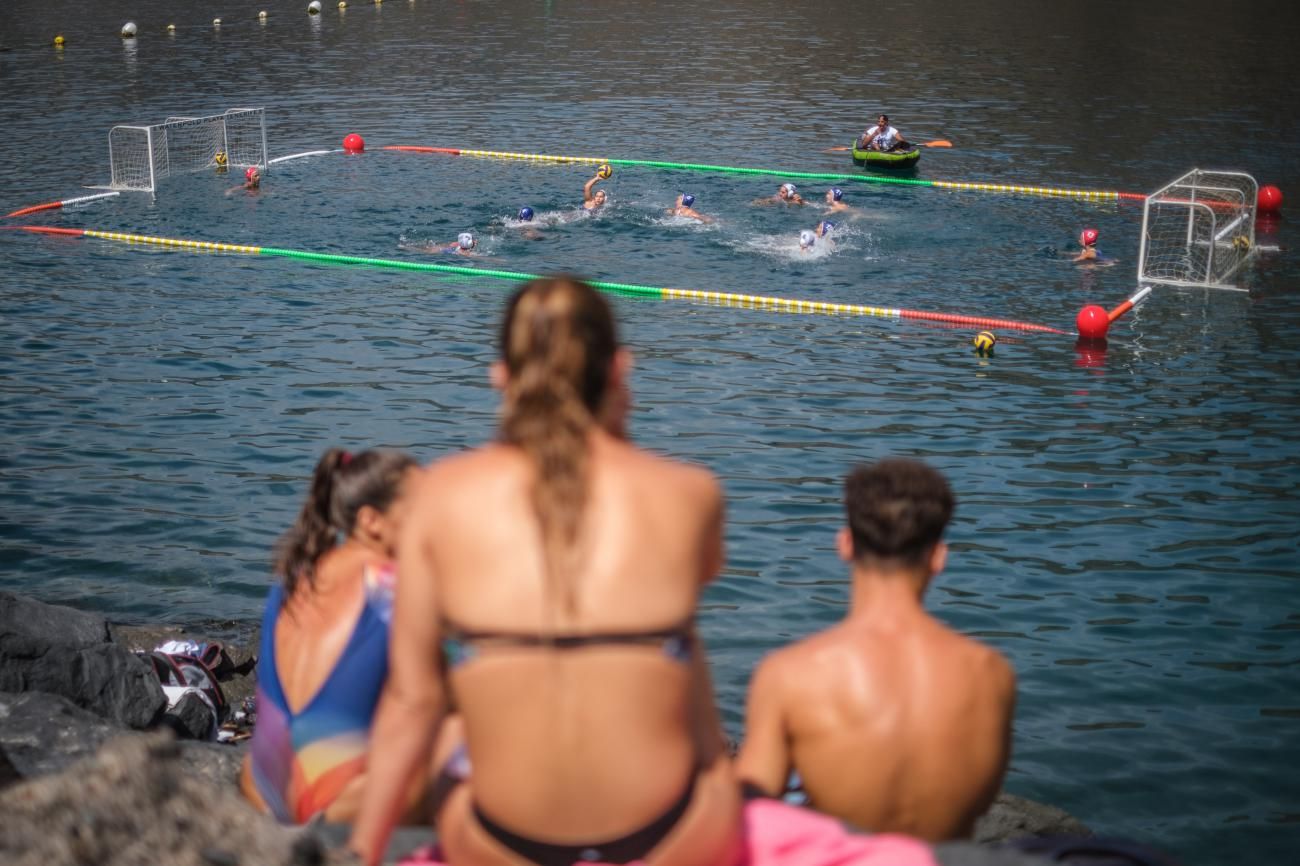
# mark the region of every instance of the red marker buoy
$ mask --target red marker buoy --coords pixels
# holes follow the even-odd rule
[[[359,135],[355,133],[350,133],[343,138],[343,147],[346,152],[351,153],[359,153],[364,151],[365,145],[363,138]]]
[[[1257,196],[1257,209],[1258,213],[1273,214],[1279,212],[1282,204],[1282,192],[1278,187],[1271,185],[1266,185],[1259,188]]]
[[[1100,340],[1106,337],[1110,322],[1109,316],[1106,310],[1098,305],[1087,305],[1080,310],[1076,318],[1076,325],[1079,336],[1088,339]]]

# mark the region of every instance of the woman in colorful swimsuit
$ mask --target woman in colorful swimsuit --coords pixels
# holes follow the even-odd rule
[[[427,763],[436,730],[452,701],[462,717],[473,775],[445,799],[437,819],[443,854],[450,863],[480,866],[646,861],[657,866],[713,866],[730,863],[739,845],[741,803],[731,773],[695,616],[698,595],[722,566],[723,499],[711,473],[639,450],[624,439],[631,355],[618,344],[610,308],[595,290],[574,278],[554,277],[528,282],[509,301],[491,379],[502,395],[498,441],[434,464],[420,483],[399,551],[401,581],[394,625],[392,670],[376,720],[366,801],[351,841],[366,863],[377,863],[412,778]]]
[[[330,448],[315,468],[310,493],[293,527],[280,539],[275,566],[283,581],[270,591],[262,626],[257,702],[258,722],[240,780],[246,797],[284,823],[302,823],[319,815],[330,821],[349,821],[356,815],[364,783],[371,720],[388,670],[389,623],[392,607],[395,544],[405,511],[405,494],[418,473],[414,460],[399,452],[372,450],[354,454]],[[422,793],[427,774],[419,774],[412,789]]]

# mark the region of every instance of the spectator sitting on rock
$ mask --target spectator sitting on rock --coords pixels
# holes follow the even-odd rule
[[[749,694],[746,735],[737,766],[738,777],[764,795],[780,796],[792,768],[799,774],[813,807],[874,832],[898,832],[933,841],[966,837],[997,794],[1008,762],[1016,679],[1007,661],[996,651],[951,630],[925,612],[920,599],[929,583],[944,567],[948,548],[940,538],[953,510],[952,492],[940,474],[916,461],[895,459],[855,469],[845,482],[848,525],[837,534],[838,552],[853,570],[850,613],[840,624],[768,656],[755,671]]]
[[[371,450],[354,454],[330,448],[316,466],[309,494],[293,527],[280,539],[274,565],[283,582],[271,588],[262,625],[260,672],[257,694],[258,721],[240,781],[246,797],[284,823],[302,823],[320,814],[330,821],[350,821],[359,807],[365,773],[371,719],[387,675],[389,631],[395,575],[395,547],[405,511],[404,494],[419,472],[413,459],[399,452]],[[418,780],[421,793],[426,780]]]

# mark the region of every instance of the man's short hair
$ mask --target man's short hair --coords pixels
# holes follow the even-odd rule
[[[919,565],[939,541],[956,505],[951,489],[941,474],[919,461],[892,457],[872,465],[858,465],[845,480],[845,505],[855,561],[870,558],[895,560],[907,565]]]

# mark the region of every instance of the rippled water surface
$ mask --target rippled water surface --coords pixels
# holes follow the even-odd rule
[[[423,261],[404,245],[447,241],[472,228],[483,241],[476,267],[532,272],[566,269],[609,280],[1016,318],[1067,328],[1083,303],[1117,304],[1133,291],[1140,207],[849,182],[836,249],[799,257],[794,239],[822,213],[752,206],[783,178],[625,167],[608,183],[612,205],[596,219],[571,219],[588,167],[381,152],[381,144],[411,144],[851,172],[844,154],[828,154],[883,108],[912,140],[952,139],[954,149],[925,151],[916,177],[1147,192],[1194,166],[1242,168],[1300,198],[1300,124],[1293,93],[1300,28],[1293,3],[1069,4],[894,2],[885,18],[864,3],[397,2],[308,17],[298,3],[7,2],[0,6],[0,210],[71,197],[108,178],[106,134],[112,124],[265,105],[272,157],[333,146],[352,130],[371,143],[365,156],[330,155],[274,165],[260,195],[224,195],[236,178],[201,173],[165,182],[155,200],[138,194],[15,221]],[[614,303],[637,358],[635,436],[648,447],[711,466],[727,487],[729,563],[702,616],[726,723],[739,734],[747,675],[760,654],[842,616],[849,586],[833,550],[841,477],[853,463],[893,454],[921,456],[949,474],[959,498],[949,569],[928,597],[938,616],[1009,654],[1021,676],[1011,791],[1065,807],[1100,831],[1152,840],[1198,863],[1289,862],[1300,822],[1300,613],[1296,533],[1300,526],[1300,312],[1295,220],[1261,223],[1259,241],[1276,246],[1241,276],[1249,294],[1162,291],[1117,324],[1107,351],[1077,351],[1072,338],[1003,330],[993,359],[971,353],[970,332],[883,319],[800,316],[621,297]],[[314,459],[328,444],[401,446],[427,461],[492,435],[494,402],[484,375],[506,282],[0,232],[0,585],[138,620],[255,619],[266,589],[268,549],[292,518]],[[1085,224],[1097,227],[1114,268],[1079,270],[1056,255]],[[664,219],[664,209],[684,190],[719,222],[703,229]],[[545,217],[535,240],[503,220],[525,203]],[[114,35],[128,18],[141,28],[135,41]]]

